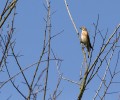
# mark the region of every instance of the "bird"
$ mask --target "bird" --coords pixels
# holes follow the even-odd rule
[[[83,26],[79,28],[82,30],[80,40],[81,43],[84,44],[87,49],[88,53],[88,57],[89,59],[90,55],[91,48],[93,51],[93,48],[90,42],[89,34],[86,27]]]

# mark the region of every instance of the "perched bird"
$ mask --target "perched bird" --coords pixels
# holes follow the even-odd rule
[[[86,46],[88,53],[88,59],[90,56],[90,50],[94,48],[91,46],[89,35],[87,30],[84,26],[80,28],[82,30],[80,40],[81,38],[80,42]]]

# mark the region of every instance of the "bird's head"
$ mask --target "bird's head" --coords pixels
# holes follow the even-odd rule
[[[83,26],[79,28],[83,31],[87,31],[87,29]]]

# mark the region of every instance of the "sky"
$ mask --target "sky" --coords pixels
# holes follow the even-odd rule
[[[17,6],[16,10],[17,14],[15,18],[15,32],[13,38],[14,39],[16,39],[15,52],[24,55],[18,59],[23,67],[24,68],[29,65],[36,62],[39,58],[42,49],[44,34],[45,27],[45,23],[44,18],[45,18],[47,13],[44,6],[46,0],[35,0],[31,1],[25,0],[18,0]],[[79,79],[80,68],[83,60],[83,57],[80,44],[74,28],[68,15],[64,2],[64,0],[51,0],[51,12],[55,12],[51,17],[51,21],[52,27],[51,34],[54,35],[64,30],[61,34],[54,38],[51,42],[51,46],[54,52],[57,56],[58,57],[62,59],[63,61],[61,65],[61,73],[63,73],[63,76],[69,79],[76,81],[80,80]],[[119,10],[120,8],[119,3],[120,5],[120,0],[67,0],[72,16],[79,32],[81,32],[82,31],[78,27],[85,26],[86,26],[89,32],[91,40],[91,43],[93,43],[94,29],[93,23],[96,23],[98,14],[99,14],[99,24],[98,26],[100,30],[104,30],[102,32],[103,36],[107,30],[108,29],[109,36],[114,30],[116,26],[120,23],[120,15]],[[79,86],[64,80],[62,80],[59,89],[63,91],[61,95],[59,96],[58,100],[76,100],[79,93]],[[0,96],[1,100],[6,100],[8,96],[12,96],[10,100],[24,100],[16,91],[12,86],[10,82],[9,85],[5,87],[0,90]],[[49,96],[53,91],[57,82],[57,76],[58,76],[55,64],[55,62],[52,62],[51,64],[50,62],[49,81],[47,99]],[[83,100],[92,100],[93,97],[95,93],[95,88],[100,84],[100,80],[96,78],[91,83],[88,87],[83,98]],[[14,64],[14,59],[9,57],[8,62],[9,60],[9,68],[11,72],[12,75],[19,71],[15,63]],[[25,92],[26,87],[23,83],[18,84],[20,82],[22,82],[22,78],[20,74],[15,81],[19,86],[21,89],[21,91]],[[101,38],[98,37],[94,50],[94,54],[93,58],[95,58],[98,53]],[[106,100],[118,100],[120,93],[113,95],[107,96]],[[26,74],[29,81],[30,82],[34,68],[29,69],[31,70],[27,70],[25,74]],[[5,77],[6,80],[8,77],[5,73],[2,73],[0,77]],[[0,5],[5,5],[5,0],[1,0]],[[10,17],[6,22],[6,24],[10,21]],[[115,85],[116,88],[120,88],[119,85]],[[39,65],[41,66],[41,67],[46,65],[43,64]],[[112,61],[112,65],[114,65],[114,61]],[[41,98],[43,95],[38,96]],[[2,6],[1,6],[0,11],[1,11]],[[96,99],[99,100],[99,98]],[[7,90],[7,95],[6,93]]]

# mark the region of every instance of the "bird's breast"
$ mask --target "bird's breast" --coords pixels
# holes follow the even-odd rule
[[[81,41],[85,44],[87,44],[88,40],[86,35],[81,34]]]

